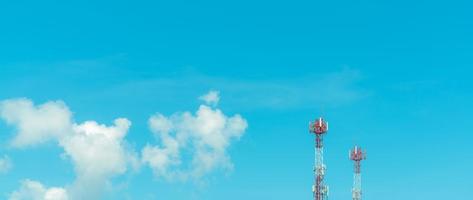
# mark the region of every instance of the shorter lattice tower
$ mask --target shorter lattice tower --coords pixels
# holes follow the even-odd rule
[[[361,169],[361,161],[366,159],[366,151],[364,151],[356,145],[353,149],[349,151],[349,155],[350,159],[354,161],[354,180],[352,192],[352,199],[355,200],[361,200],[362,198]]]

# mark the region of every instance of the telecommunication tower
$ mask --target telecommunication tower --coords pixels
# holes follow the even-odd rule
[[[309,132],[315,134],[315,156],[314,177],[314,184],[312,187],[313,196],[314,200],[324,200],[328,199],[328,194],[329,190],[328,186],[325,185],[324,180],[325,173],[326,167],[323,161],[323,136],[327,133],[328,129],[328,123],[324,119],[320,117],[320,118],[310,123],[309,124]]]
[[[354,161],[354,181],[352,191],[352,199],[355,200],[361,200],[362,198],[361,176],[361,161],[366,159],[366,151],[363,151],[362,149],[357,146],[356,146],[350,151],[349,152],[349,158]]]

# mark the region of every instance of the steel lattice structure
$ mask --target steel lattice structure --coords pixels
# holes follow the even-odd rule
[[[349,152],[349,158],[354,161],[354,179],[352,191],[352,199],[355,200],[360,200],[362,199],[361,170],[361,161],[366,159],[366,151],[363,151],[360,147],[356,146],[350,151]]]
[[[328,199],[328,186],[325,185],[324,180],[325,173],[326,167],[323,161],[323,137],[328,130],[328,122],[324,121],[323,118],[320,118],[309,124],[309,131],[315,135],[315,155],[314,178],[314,185],[312,186],[313,196],[314,200],[324,200]]]

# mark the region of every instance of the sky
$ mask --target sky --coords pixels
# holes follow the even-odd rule
[[[314,158],[314,136],[308,133],[308,122],[322,116],[330,122],[330,130],[325,137],[326,182],[330,189],[329,199],[335,200],[350,199],[354,165],[348,158],[348,150],[357,144],[367,150],[367,160],[362,162],[363,198],[387,200],[408,199],[468,199],[473,185],[472,138],[473,66],[473,28],[471,2],[463,1],[345,1],[246,1],[32,1],[1,1],[0,9],[0,199],[62,200],[66,199],[155,200],[311,199]]]

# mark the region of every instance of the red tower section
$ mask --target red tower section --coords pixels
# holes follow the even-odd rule
[[[316,146],[317,148],[321,148],[323,147],[323,143],[322,138],[323,140],[323,136],[328,130],[328,123],[321,118],[317,119],[319,120],[316,120],[311,124],[310,131],[316,135]]]
[[[366,152],[362,150],[362,149],[357,146],[355,146],[350,152],[350,159],[354,161],[355,163],[354,169],[354,173],[361,173],[361,161],[366,159]]]

